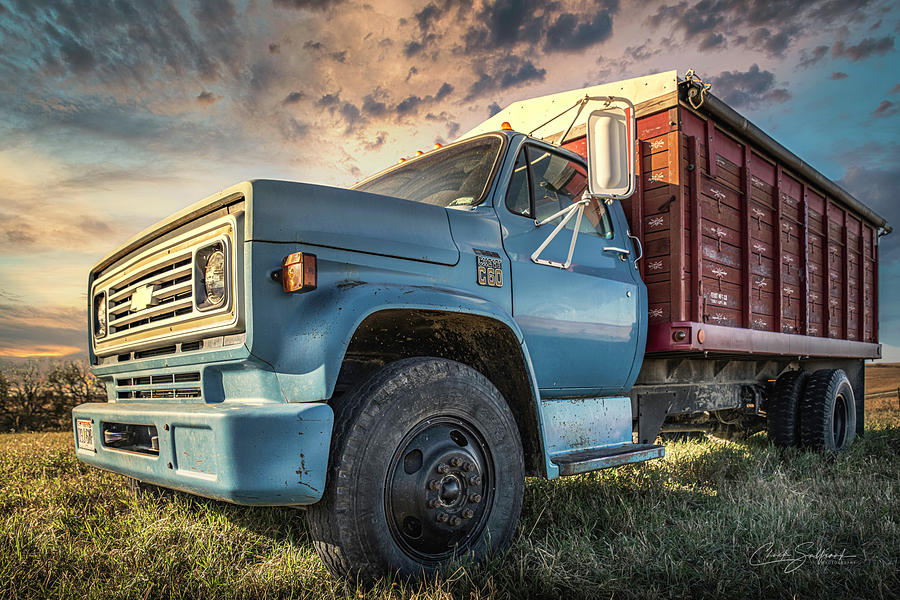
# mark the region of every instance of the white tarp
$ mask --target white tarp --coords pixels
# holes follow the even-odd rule
[[[573,90],[515,102],[464,134],[459,139],[500,129],[503,122],[509,122],[515,131],[529,133],[537,127],[567,109],[586,96],[616,96],[628,98],[635,105],[677,90],[677,71],[673,70],[661,73]],[[567,128],[575,114],[575,109],[532,134],[539,138],[561,132]],[[575,127],[585,124],[590,113],[595,107],[588,104],[575,123]]]

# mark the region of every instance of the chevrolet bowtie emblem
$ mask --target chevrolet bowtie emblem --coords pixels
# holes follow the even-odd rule
[[[149,306],[156,304],[153,294],[155,286],[151,284],[152,285],[145,285],[138,288],[132,294],[130,305],[130,311],[134,312],[146,309]]]

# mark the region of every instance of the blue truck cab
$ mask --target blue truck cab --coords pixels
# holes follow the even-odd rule
[[[631,403],[627,393],[638,375],[646,337],[647,291],[634,265],[638,256],[620,203],[588,194],[588,168],[582,156],[509,129],[466,139],[401,163],[349,189],[269,180],[246,181],[209,197],[145,231],[102,260],[90,273],[91,354],[95,373],[106,385],[109,402],[82,404],[72,412],[79,459],[146,483],[241,504],[321,506],[330,479],[340,477],[333,440],[349,417],[335,406],[387,371],[391,381],[421,378],[429,394],[441,396],[441,380],[456,379],[451,396],[465,394],[471,408],[430,413],[412,429],[438,419],[412,442],[418,447],[402,471],[424,471],[421,485],[399,482],[404,494],[421,495],[421,506],[403,506],[391,520],[407,563],[389,555],[384,565],[406,571],[437,565],[454,553],[486,549],[485,535],[508,537],[518,517],[524,474],[550,478],[662,456],[660,446],[633,444]]]

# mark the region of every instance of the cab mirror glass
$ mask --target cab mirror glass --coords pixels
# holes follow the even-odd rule
[[[593,111],[589,116],[587,124],[588,163],[589,167],[588,188],[591,194],[599,197],[625,199],[631,196],[635,188],[634,178],[635,135],[634,116],[631,107],[611,107]]]

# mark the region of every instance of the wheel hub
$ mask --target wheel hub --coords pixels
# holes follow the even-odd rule
[[[480,535],[484,528],[493,498],[493,463],[482,437],[474,427],[456,418],[442,417],[421,422],[404,437],[389,468],[385,491],[386,516],[392,535],[404,551],[417,559],[436,562],[462,551]]]

